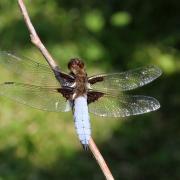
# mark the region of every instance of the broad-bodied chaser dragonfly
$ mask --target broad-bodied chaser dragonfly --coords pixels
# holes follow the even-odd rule
[[[161,106],[158,101],[152,97],[137,95],[125,95],[123,91],[128,91],[146,85],[160,76],[162,72],[157,66],[149,66],[132,70],[126,72],[107,74],[102,74],[88,77],[86,73],[84,63],[78,58],[71,59],[68,65],[70,72],[69,74],[57,70],[56,75],[56,79],[49,66],[44,65],[27,58],[18,56],[5,52],[0,52],[0,64],[7,69],[16,74],[23,80],[19,82],[9,81],[0,84],[0,95],[6,96],[14,100],[38,109],[49,111],[62,112],[73,111],[75,126],[79,139],[84,148],[87,149],[89,140],[91,135],[91,127],[90,123],[89,112],[104,117],[123,117],[141,114],[156,110]],[[62,81],[61,83],[57,81],[57,76],[61,77]]]

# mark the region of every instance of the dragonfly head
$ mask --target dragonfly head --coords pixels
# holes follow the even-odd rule
[[[81,60],[77,58],[73,58],[73,60],[72,58],[68,64],[68,68],[74,75],[78,75],[76,74],[80,72],[85,72],[85,68],[84,64]]]

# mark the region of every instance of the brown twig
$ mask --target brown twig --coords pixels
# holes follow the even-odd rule
[[[30,19],[25,5],[23,1],[24,0],[18,0],[18,3],[21,10],[21,12],[24,18],[24,20],[29,31],[32,43],[37,47],[45,58],[52,70],[55,71],[58,69],[58,66],[46,48],[41,41],[38,35],[37,34],[35,29]],[[89,147],[96,160],[101,168],[102,171],[107,180],[114,180],[114,179],[107,165],[97,147],[92,138],[90,138],[89,145]]]
[[[58,66],[46,48],[41,41],[38,35],[37,34],[35,29],[34,26],[33,26],[28,14],[26,7],[23,1],[24,0],[18,0],[18,3],[21,11],[24,18],[24,20],[28,29],[30,34],[31,42],[40,50],[42,54],[45,58],[48,63],[52,69],[53,70],[55,70]]]
[[[104,174],[104,176],[105,176],[107,180],[114,180],[114,179],[105,161],[103,157],[99,151],[95,143],[92,138],[90,138],[89,143],[89,147],[95,158]]]

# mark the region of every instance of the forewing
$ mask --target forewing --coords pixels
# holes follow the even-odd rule
[[[151,97],[146,96],[134,95],[135,96],[127,95],[121,95],[114,97],[106,95],[102,96],[104,97],[101,97],[96,101],[94,103],[90,103],[89,106],[89,112],[103,117],[124,117],[132,115],[136,115],[146,113],[148,112],[157,110],[160,106],[159,102],[155,99]]]
[[[69,102],[66,98],[63,97],[65,93],[61,94],[60,92],[64,92],[60,88],[58,89],[47,87],[35,86],[26,84],[11,82],[6,82],[2,84],[0,84],[0,95],[5,96],[11,99],[26,105],[39,109],[47,111],[63,112],[70,111],[71,109]]]
[[[145,67],[132,70],[120,73],[107,74],[103,74],[95,76],[90,77],[88,80],[88,81],[91,85],[92,90],[106,93],[114,93],[118,91],[125,91],[134,89],[145,85],[149,83],[154,80],[160,76],[162,72],[161,71],[158,67],[154,66],[149,66]]]
[[[56,79],[53,72],[50,68],[49,66],[39,63],[28,58],[27,57],[17,56],[13,54],[5,52],[0,52],[0,64],[11,72],[18,76],[19,77],[14,77],[17,79],[19,78],[21,82],[24,82],[30,84],[37,85],[41,84],[51,86],[59,86],[59,82]],[[74,80],[73,79],[73,77],[65,73],[62,73],[62,74],[64,81]]]

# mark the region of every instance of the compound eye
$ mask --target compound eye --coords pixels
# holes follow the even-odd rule
[[[68,62],[68,67],[69,69],[78,67],[82,69],[83,67],[84,69],[84,64],[81,60],[76,58],[77,59],[71,59],[69,63]]]
[[[84,68],[84,63],[81,61],[79,61],[78,65],[80,68]]]

